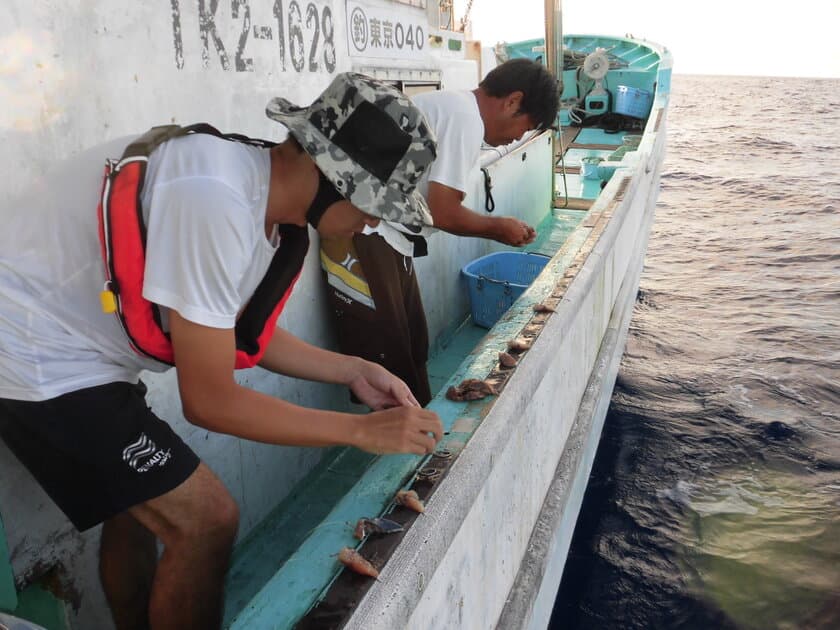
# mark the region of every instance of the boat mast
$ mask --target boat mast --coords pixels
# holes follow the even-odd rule
[[[563,56],[561,0],[544,0],[545,24],[545,59],[548,70],[558,80],[558,91],[562,96],[563,88]],[[561,134],[558,119],[557,124],[558,129],[552,133],[551,197],[553,207],[555,194],[555,175],[558,156],[558,147],[561,152],[563,147],[559,146]]]
[[[548,69],[558,80],[560,89],[562,90],[563,53],[562,36],[562,21],[561,0],[544,0],[545,24],[545,48],[546,62]]]

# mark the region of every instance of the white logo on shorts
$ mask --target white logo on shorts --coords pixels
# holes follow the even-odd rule
[[[123,460],[132,468],[138,472],[145,472],[154,466],[162,466],[171,458],[171,450],[162,451],[158,449],[154,442],[143,433],[136,441],[126,447],[123,451]]]
[[[352,257],[350,253],[348,252],[344,260],[339,264],[343,267],[349,271],[351,271],[352,266],[358,262],[358,260]]]

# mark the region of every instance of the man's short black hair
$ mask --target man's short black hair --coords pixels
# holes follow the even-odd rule
[[[523,95],[520,108],[520,113],[529,115],[540,130],[555,125],[559,104],[559,89],[558,82],[541,63],[524,58],[510,59],[490,71],[478,86],[488,95],[494,97],[504,97],[516,91],[521,91]]]

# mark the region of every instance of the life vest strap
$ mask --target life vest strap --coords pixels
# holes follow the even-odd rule
[[[103,312],[114,312],[127,337],[130,347],[139,354],[170,365],[175,364],[170,335],[162,328],[159,307],[142,296],[146,246],[146,229],[141,206],[141,197],[149,155],[163,142],[195,133],[206,133],[224,139],[266,148],[272,147],[276,143],[235,134],[223,134],[209,124],[201,123],[189,126],[167,125],[154,127],[127,146],[120,160],[109,160],[106,166],[101,197],[98,209],[100,246],[105,266],[105,286],[100,296]],[[259,362],[272,336],[276,322],[300,274],[309,243],[307,228],[283,224],[279,228],[280,243],[267,272],[236,321],[236,368],[252,367]]]

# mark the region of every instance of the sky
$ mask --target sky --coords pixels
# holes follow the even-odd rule
[[[568,34],[631,35],[660,43],[670,49],[674,56],[674,73],[691,74],[840,78],[840,0],[799,0],[789,3],[771,2],[767,0],[708,0],[690,3],[679,0],[563,0],[562,4],[563,32]],[[491,46],[498,41],[517,41],[544,36],[544,0],[474,0],[471,12],[474,37]],[[456,15],[461,16],[469,0],[455,0]]]

